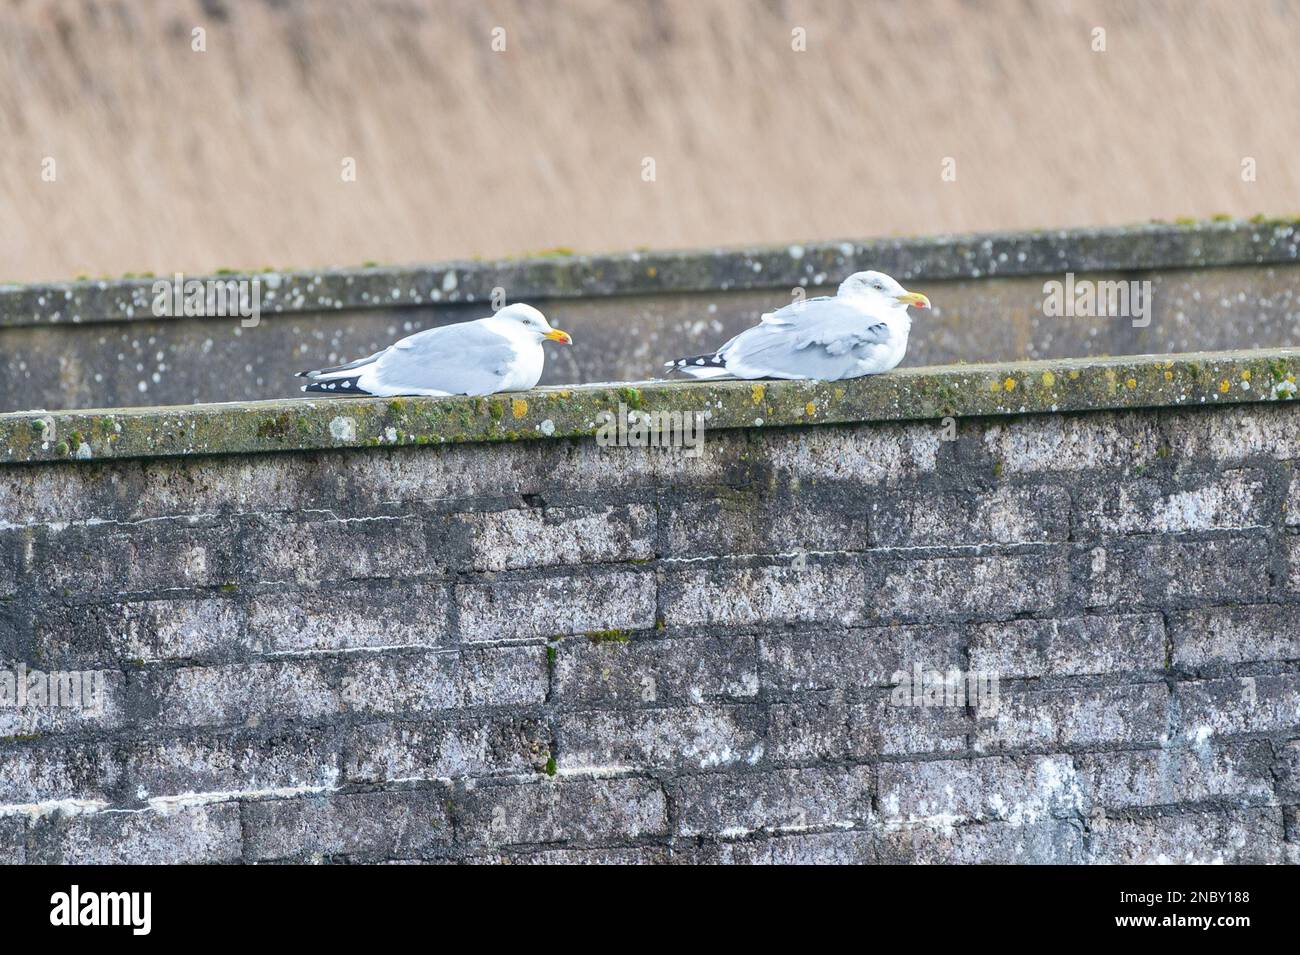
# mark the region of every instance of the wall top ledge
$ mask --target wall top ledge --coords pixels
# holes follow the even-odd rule
[[[218,282],[259,279],[261,316],[341,310],[488,303],[495,288],[503,289],[508,301],[805,287],[834,285],[852,272],[872,267],[904,280],[972,279],[1086,272],[1129,272],[1242,265],[1300,264],[1300,219],[1255,218],[1116,227],[986,233],[676,251],[641,251],[603,255],[546,254],[493,261],[456,261],[412,266],[193,275],[184,278]],[[35,285],[0,285],[0,326],[62,325],[156,319],[154,304],[154,282],[173,276],[130,277]]]
[[[1124,409],[1244,404],[1295,399],[1300,371],[1300,348],[1248,351],[917,367],[845,382],[767,381],[609,383],[547,388],[480,398],[312,398],[162,407],[0,414],[0,464],[233,454],[561,438],[595,435],[611,418],[678,426],[681,420],[657,415],[700,415],[705,429],[738,429]]]

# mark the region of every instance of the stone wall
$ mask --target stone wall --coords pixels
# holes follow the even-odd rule
[[[72,416],[2,416],[8,459],[45,458],[0,465],[0,659],[44,671],[93,671],[101,708],[0,706],[0,860],[14,862],[444,861],[581,862],[1300,861],[1300,406],[1291,402],[1300,353],[1100,365],[1058,364],[896,375],[833,386],[780,382],[507,396],[506,420],[563,405],[550,432],[512,441],[484,401],[340,401],[191,411],[273,426],[196,424],[180,409],[130,413],[101,426]],[[621,400],[648,412],[685,403],[716,414],[701,453],[598,446],[590,423]],[[998,706],[899,706],[896,673],[914,668],[996,674]],[[473,436],[397,431],[418,413]],[[865,413],[912,386],[921,412]],[[952,420],[930,419],[920,393],[941,392]],[[62,451],[14,442],[55,431]]]

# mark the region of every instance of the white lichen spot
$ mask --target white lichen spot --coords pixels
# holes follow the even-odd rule
[[[352,417],[338,416],[331,420],[329,427],[332,437],[339,441],[354,441],[356,434],[356,422]]]
[[[540,423],[539,428],[544,435],[550,436],[554,434],[555,430],[555,425],[552,419],[545,419]]]

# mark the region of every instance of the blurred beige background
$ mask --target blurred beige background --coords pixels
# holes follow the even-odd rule
[[[0,7],[0,282],[149,271],[281,268],[520,254],[561,247],[584,251],[805,240],[999,228],[1118,223],[1188,216],[1300,213],[1300,4],[1287,0],[798,2],[723,0],[455,2],[451,0],[115,0],[13,0]],[[192,50],[194,28],[206,30],[206,52]],[[1242,179],[1244,157],[1255,160],[1257,181]],[[955,160],[956,182],[942,179],[945,156]],[[343,181],[345,156],[356,162],[356,181]],[[1098,27],[1105,29],[1106,52],[1091,49]],[[793,50],[795,29],[806,31],[806,52]],[[644,158],[654,158],[655,181],[643,181]],[[504,28],[505,52],[491,48],[496,27]]]

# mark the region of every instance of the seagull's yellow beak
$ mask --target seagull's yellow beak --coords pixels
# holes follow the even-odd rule
[[[914,307],[926,309],[930,308],[930,303],[928,299],[924,294],[913,292],[909,292],[895,297],[898,301]]]
[[[553,329],[543,335],[547,339],[552,340],[562,344],[572,345],[572,337],[567,333],[558,329]]]

